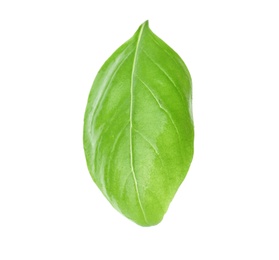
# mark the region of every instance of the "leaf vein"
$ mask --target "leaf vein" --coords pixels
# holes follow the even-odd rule
[[[142,204],[139,193],[138,184],[136,177],[134,166],[133,146],[133,134],[132,136],[133,123],[132,119],[133,111],[134,103],[133,105],[134,91],[134,86],[135,70],[138,56],[138,52],[140,43],[142,36],[143,31],[145,24],[141,27],[137,41],[134,58],[132,69],[131,78],[130,98],[130,164],[133,177],[135,186],[136,193],[139,204],[141,210],[146,223],[148,224],[148,222]]]
[[[155,38],[154,35],[151,34],[151,38],[156,44],[158,46],[166,53],[167,53],[168,56],[178,65],[183,67],[186,72],[186,75],[189,81],[191,82],[191,80],[189,72],[186,66],[182,60],[178,60],[181,62],[179,62],[175,59],[174,59],[173,55],[172,55],[164,48],[163,47]],[[180,58],[179,56],[178,58]]]
[[[163,168],[166,173],[168,179],[169,178],[169,174],[167,170],[166,169],[165,165],[161,156],[156,148],[142,133],[136,129],[133,130],[138,133],[141,137],[144,140],[150,145],[157,155],[161,162]]]
[[[143,50],[143,52],[156,67],[159,67],[157,68],[163,72],[163,73],[168,79],[172,84],[176,90],[179,96],[182,100],[184,102],[185,102],[183,94],[179,91],[179,89],[176,85],[174,81],[172,79],[162,67],[149,56],[145,50]]]
[[[137,77],[144,86],[150,93],[157,103],[162,111],[164,111],[164,112],[168,117],[171,121],[175,129],[178,136],[179,140],[181,140],[181,137],[177,127],[171,115],[164,106],[162,106],[158,99],[151,89],[150,89],[146,83],[137,76]]]
[[[125,62],[130,56],[133,52],[132,50],[119,64],[115,69],[109,81],[104,89],[104,90],[100,96],[100,98],[98,99],[94,109],[93,110],[92,114],[91,129],[93,128],[94,120],[96,118],[96,114],[98,114],[94,112],[96,112],[98,108],[101,103],[101,102],[108,91],[111,85],[112,81],[115,77],[117,73],[122,66]],[[130,45],[126,47],[128,48]]]
[[[120,130],[114,141],[114,142],[110,151],[110,155],[109,160],[107,166],[108,164],[108,169],[109,170],[105,171],[104,176],[104,182],[106,185],[106,180],[105,175],[106,177],[106,172],[109,173],[110,171],[112,162],[113,154],[115,151],[116,146],[118,142],[119,142],[121,138],[120,138],[125,130],[129,123],[130,122],[127,122],[124,127]],[[105,187],[107,186],[105,185],[104,185]]]
[[[140,134],[140,130],[139,132],[138,130],[134,128],[134,131],[138,133],[142,138],[143,139],[151,146],[158,156],[160,156],[155,146],[141,133]]]

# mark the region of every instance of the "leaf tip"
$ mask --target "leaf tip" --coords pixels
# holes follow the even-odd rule
[[[137,32],[136,30],[136,34],[138,33],[142,34],[141,33],[147,29],[149,29],[149,21],[147,20],[144,22],[139,26]]]
[[[142,23],[140,27],[144,27],[149,28],[149,20],[146,20],[146,21]]]
[[[142,24],[148,26],[149,24],[149,20],[147,20]]]

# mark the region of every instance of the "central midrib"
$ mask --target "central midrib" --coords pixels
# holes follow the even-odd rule
[[[132,175],[134,180],[136,193],[138,201],[146,223],[148,223],[140,198],[138,187],[138,183],[136,177],[134,167],[133,147],[133,137],[132,139],[133,131],[132,129],[133,127],[132,117],[133,113],[133,103],[134,87],[135,69],[137,61],[138,55],[138,51],[143,31],[145,24],[143,24],[139,32],[139,33],[135,49],[135,53],[132,68],[131,78],[130,97],[130,160]]]

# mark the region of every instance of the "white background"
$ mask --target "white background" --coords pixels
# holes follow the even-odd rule
[[[277,1],[174,1],[28,1],[1,1],[0,6],[0,259],[187,259],[191,260],[202,259],[279,259],[279,93],[279,19]],[[196,134],[194,159],[188,175],[175,197],[163,221],[155,227],[145,228],[138,226],[124,217],[111,207],[91,179],[86,166],[82,143],[83,117],[88,96],[94,77],[105,60],[123,43],[131,37],[141,23],[148,19],[151,29],[181,56],[190,70],[193,80],[193,108]]]

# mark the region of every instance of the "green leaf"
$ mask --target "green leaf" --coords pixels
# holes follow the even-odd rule
[[[139,28],[132,38],[122,45],[104,64],[96,76],[89,96],[84,119],[84,148],[89,171],[95,183],[113,206],[127,217],[142,226],[150,226],[158,224],[162,219],[167,210],[170,203],[186,175],[192,160],[193,152],[194,131],[191,104],[192,95],[190,74],[181,58],[165,43],[150,30],[146,20]]]

